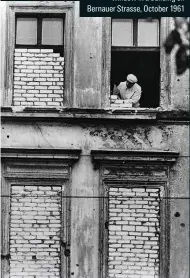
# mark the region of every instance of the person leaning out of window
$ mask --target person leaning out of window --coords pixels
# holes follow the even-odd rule
[[[118,86],[114,85],[113,94],[113,95],[117,95],[123,100],[127,100],[127,102],[132,103],[132,107],[138,107],[140,106],[139,101],[140,100],[142,91],[140,86],[137,84],[137,80],[138,81],[136,76],[132,74],[128,74],[130,75],[127,75],[126,81],[120,83]]]

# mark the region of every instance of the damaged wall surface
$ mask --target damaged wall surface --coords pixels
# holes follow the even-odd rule
[[[66,122],[68,123],[58,122],[48,123],[40,121],[23,122],[18,120],[13,123],[7,122],[2,123],[3,134],[2,141],[4,147],[19,148],[17,147],[38,149],[43,148],[48,148],[55,149],[59,148],[80,149],[82,150],[79,161],[75,163],[72,169],[72,195],[80,198],[72,198],[71,225],[71,235],[72,239],[71,256],[71,271],[74,277],[98,277],[98,259],[99,209],[99,202],[98,198],[90,198],[99,196],[99,171],[94,169],[91,154],[91,149],[135,150],[176,151],[180,153],[176,164],[170,169],[170,182],[172,185],[170,188],[170,217],[168,221],[171,223],[170,236],[170,258],[172,258],[170,265],[170,277],[186,277],[188,270],[188,265],[184,258],[188,258],[187,240],[189,231],[188,228],[188,200],[184,199],[188,191],[188,181],[189,177],[187,169],[188,167],[188,150],[186,147],[188,144],[188,125],[172,125],[160,124],[154,125],[144,124],[132,125],[124,123],[114,124],[109,122],[105,125],[96,123],[92,124],[88,122],[81,123]],[[183,266],[183,276],[177,265],[178,260]],[[175,257],[179,250],[183,250],[183,261],[180,256]],[[125,175],[125,171],[121,168],[119,174],[121,178]],[[81,196],[91,197],[85,199]],[[111,174],[114,175],[113,169]],[[93,259],[97,256],[97,260]]]

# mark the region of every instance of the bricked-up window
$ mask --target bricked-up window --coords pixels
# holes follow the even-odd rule
[[[12,186],[11,189],[10,235],[10,278],[15,277],[24,278],[29,276],[36,277],[46,277],[48,278],[61,276],[61,244],[60,246],[61,238],[61,215],[62,211],[61,204],[61,197],[60,193],[62,189],[60,186],[25,186]]]
[[[16,16],[15,48],[14,67],[14,83],[13,104],[16,106],[24,106],[47,107],[62,106],[65,97],[64,92],[64,77],[65,69],[64,46],[64,30],[65,14],[55,14],[51,13],[47,14],[18,14]]]
[[[111,58],[111,91],[113,91],[114,83],[117,87],[121,81],[122,82],[126,80],[126,76],[131,73],[137,76],[138,82],[142,89],[142,95],[140,101],[140,107],[150,107],[154,108],[159,106],[160,77],[160,20],[156,18],[152,19],[112,19],[112,35]]]
[[[147,188],[133,187],[129,188],[121,187],[109,187],[108,224],[108,277],[118,278],[122,277],[131,278],[135,277],[138,278],[159,278],[159,263],[160,219],[160,188]]]
[[[33,1],[22,3],[19,1],[10,1],[7,5],[6,30],[6,35],[2,42],[6,51],[4,64],[5,72],[3,85],[4,89],[3,100],[3,106],[22,106],[24,110],[28,106],[32,106],[31,110],[38,108],[48,108],[47,111],[53,110],[57,106],[71,107],[73,103],[73,49],[74,1],[49,1],[46,3],[43,1]]]

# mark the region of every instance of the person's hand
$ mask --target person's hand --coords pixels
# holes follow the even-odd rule
[[[127,103],[132,103],[132,100],[130,99],[125,99],[124,102]]]
[[[116,85],[114,83],[113,94],[114,95],[119,95],[120,93],[120,92]]]

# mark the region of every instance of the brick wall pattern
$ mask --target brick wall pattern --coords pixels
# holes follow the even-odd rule
[[[160,200],[160,188],[131,188],[113,187],[109,189],[109,223],[108,227],[109,231],[108,260],[108,278],[159,278],[159,236],[160,222],[159,218]]]
[[[14,79],[13,102],[13,106],[44,106],[42,107],[51,106],[61,106],[63,102],[64,76],[64,57],[61,57],[59,53],[54,53],[52,49],[15,49],[14,60]]]
[[[60,193],[61,187],[29,186],[12,186],[11,211],[10,245],[10,278],[53,278],[60,277],[60,241],[61,219],[61,200]]]

